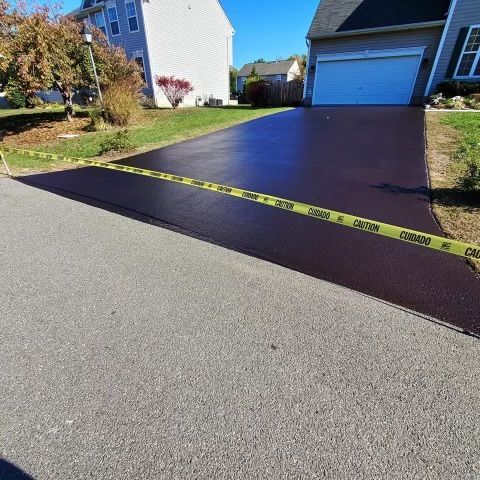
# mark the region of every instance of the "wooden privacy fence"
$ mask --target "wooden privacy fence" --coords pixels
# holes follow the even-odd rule
[[[266,84],[265,89],[265,99],[267,106],[285,106],[296,105],[300,103],[303,97],[304,86],[303,82],[293,81],[288,82],[274,82]]]

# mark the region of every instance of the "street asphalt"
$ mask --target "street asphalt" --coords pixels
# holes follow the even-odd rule
[[[9,179],[0,179],[0,479],[243,479],[252,478],[401,479],[480,479],[480,341],[424,317],[342,287],[193,238],[68,199]]]

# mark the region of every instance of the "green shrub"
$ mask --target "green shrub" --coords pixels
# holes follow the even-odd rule
[[[26,100],[26,106],[29,108],[45,108],[46,104],[46,103],[43,99],[39,97],[34,95],[35,96],[28,97]]]
[[[126,126],[133,122],[139,115],[141,111],[140,102],[141,95],[140,92],[141,85],[136,83],[129,79],[125,79],[116,82],[107,87],[104,93],[103,98],[105,117],[106,121],[113,125],[120,126]]]
[[[477,137],[473,137],[463,141],[456,155],[456,159],[463,163],[463,173],[459,181],[460,187],[463,189],[470,191],[476,191],[480,192],[480,137]]]
[[[133,149],[134,145],[130,138],[129,130],[123,130],[107,136],[101,143],[100,146],[100,154],[102,155],[106,153],[114,151],[114,152],[127,151]]]
[[[449,98],[459,96],[465,97],[474,94],[480,94],[480,83],[475,82],[461,81],[445,81],[438,84],[436,89],[436,93],[442,93],[445,97]]]
[[[86,128],[86,130],[92,132],[107,131],[110,127],[108,123],[105,120],[102,114],[102,110],[99,108],[91,108],[88,113],[90,119],[90,123]]]
[[[478,99],[477,100],[473,94],[472,96],[464,99],[464,103],[467,108],[478,110],[480,109],[480,103]]]
[[[5,87],[5,97],[8,102],[12,108],[26,108],[26,97],[23,92],[19,83],[13,80],[9,80]]]
[[[246,91],[247,97],[249,101],[253,107],[263,107],[267,105],[267,101],[266,94],[267,83],[263,80],[257,80],[248,82],[247,80]]]

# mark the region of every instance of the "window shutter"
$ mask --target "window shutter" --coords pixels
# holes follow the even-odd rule
[[[458,64],[460,56],[462,53],[466,38],[468,33],[470,29],[469,27],[464,27],[459,30],[458,37],[454,47],[451,59],[449,65],[447,69],[446,76],[447,79],[452,79],[455,74],[456,68]]]

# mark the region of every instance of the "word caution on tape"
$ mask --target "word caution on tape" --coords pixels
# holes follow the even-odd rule
[[[119,171],[187,185],[220,193],[284,210],[317,219],[360,230],[372,234],[379,235],[423,247],[471,259],[480,259],[480,246],[466,243],[398,226],[388,224],[324,208],[274,196],[201,180],[146,169],[99,161],[64,156],[9,147],[1,144],[0,153],[9,152],[42,159],[67,162],[87,166]]]

